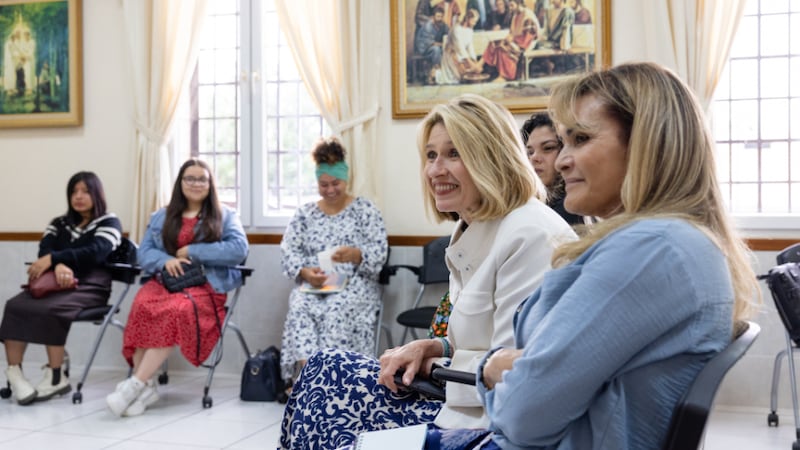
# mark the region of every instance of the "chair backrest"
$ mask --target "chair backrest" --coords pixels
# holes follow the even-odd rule
[[[800,262],[800,242],[784,249],[781,253],[777,255],[776,260],[779,265],[791,262],[797,263]]]
[[[712,406],[718,389],[724,377],[729,370],[748,350],[760,332],[760,327],[754,322],[736,322],[734,329],[734,340],[723,350],[709,361],[699,373],[687,391],[676,406],[672,416],[668,434],[662,450],[682,450],[695,449],[699,447]]]
[[[449,270],[446,265],[445,260],[445,250],[448,246],[450,241],[450,236],[444,236],[427,243],[423,248],[423,264],[418,275],[418,280],[420,284],[444,283],[449,281]]]
[[[138,247],[133,241],[128,238],[123,236],[119,246],[106,258],[106,266],[111,272],[113,280],[129,284],[133,284],[141,270],[137,263],[137,253]]]

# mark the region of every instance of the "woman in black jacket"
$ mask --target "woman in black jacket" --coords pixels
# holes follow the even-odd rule
[[[71,389],[67,376],[61,370],[65,352],[64,347],[71,323],[82,309],[106,304],[111,290],[111,273],[103,266],[110,253],[120,245],[122,233],[120,221],[113,213],[108,213],[102,183],[95,173],[83,171],[71,176],[67,186],[68,209],[66,214],[53,219],[45,231],[39,245],[38,259],[31,264],[27,271],[30,282],[53,270],[58,285],[66,287],[77,281],[75,288],[53,292],[42,298],[33,298],[28,290],[24,290],[6,302],[0,329],[0,341],[4,342],[8,367],[6,371],[8,383],[18,403],[22,405],[68,393]],[[21,363],[28,343],[46,345],[48,360],[41,382],[35,387],[23,376]]]

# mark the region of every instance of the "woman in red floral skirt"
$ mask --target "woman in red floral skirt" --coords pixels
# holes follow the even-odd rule
[[[158,400],[154,375],[176,345],[187,360],[197,367],[209,356],[219,338],[225,313],[224,308],[227,293],[242,284],[240,272],[231,268],[245,259],[248,249],[248,242],[236,212],[220,205],[209,166],[203,161],[192,159],[183,164],[176,180],[169,205],[159,210],[152,215],[138,252],[138,261],[145,272],[154,275],[136,294],[124,333],[123,355],[133,367],[133,375],[117,385],[116,391],[105,398],[109,407],[116,416],[137,416]],[[160,272],[164,270],[173,276],[184,274],[183,264],[203,264],[207,280],[205,284],[189,287],[171,294],[161,283]]]

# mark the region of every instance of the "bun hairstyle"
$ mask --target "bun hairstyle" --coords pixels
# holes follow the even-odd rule
[[[340,142],[335,137],[323,138],[316,144],[312,153],[312,157],[317,165],[322,164],[334,164],[338,162],[344,162],[346,151]]]

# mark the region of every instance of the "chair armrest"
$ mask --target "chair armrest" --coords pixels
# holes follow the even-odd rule
[[[441,381],[450,381],[470,385],[476,385],[476,373],[440,367],[438,367],[433,369],[431,376],[434,380]]]
[[[232,267],[233,270],[237,270],[240,271],[243,280],[248,277],[251,276],[254,270],[253,268],[242,265],[237,265]]]
[[[416,275],[419,276],[421,269],[422,268],[418,266],[404,265],[392,265],[387,268],[391,270],[393,275],[396,274],[397,270],[400,269],[405,269],[410,271]]]

